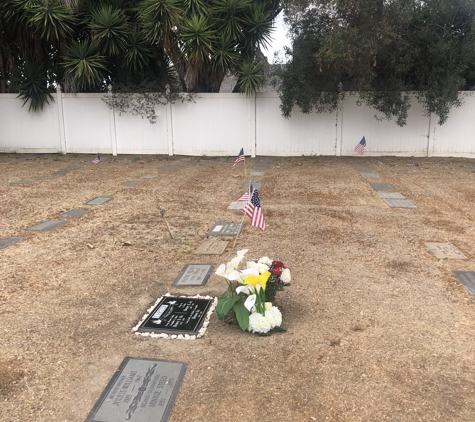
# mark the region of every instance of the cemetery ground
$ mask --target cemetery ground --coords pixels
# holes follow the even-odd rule
[[[263,175],[260,196],[267,227],[264,233],[246,224],[233,249],[234,238],[218,238],[230,242],[222,255],[195,255],[195,251],[215,222],[240,222],[242,213],[226,208],[243,193],[243,162],[232,172],[233,157],[104,156],[100,164],[92,164],[93,155],[0,154],[0,237],[25,237],[21,241],[0,249],[0,421],[84,421],[125,356],[185,362],[188,366],[169,421],[276,421],[474,421],[475,412],[475,300],[452,274],[452,270],[475,271],[475,172],[475,160],[459,158],[332,157],[277,157]],[[275,304],[282,310],[286,332],[264,337],[242,332],[236,325],[228,325],[212,315],[205,337],[192,341],[148,338],[136,335],[131,331],[151,305],[164,294],[219,296],[226,288],[224,280],[213,274],[202,287],[176,287],[171,284],[185,265],[192,263],[223,264],[247,247],[247,258],[268,257],[281,260],[292,269],[292,285],[279,294]],[[390,208],[377,194],[369,182],[390,183],[418,208]],[[26,229],[47,220],[61,220],[59,214],[76,208],[89,210],[84,216],[63,219],[71,223],[52,231],[35,231]],[[437,259],[427,248],[424,242],[449,242],[467,257],[463,260]],[[355,167],[355,163],[368,167],[379,179],[364,178]],[[157,207],[162,206],[175,238],[171,240]],[[84,205],[97,196],[114,198],[103,205]],[[260,161],[259,157],[245,159],[248,172]],[[141,181],[136,186],[125,186],[129,181]]]

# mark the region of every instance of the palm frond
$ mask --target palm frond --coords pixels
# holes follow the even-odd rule
[[[66,55],[63,60],[63,64],[66,74],[70,75],[75,84],[82,90],[86,90],[90,88],[100,86],[104,81],[105,74],[107,69],[105,57],[100,54],[88,40],[79,43],[75,41],[71,44]]]
[[[112,6],[108,5],[92,11],[91,15],[92,19],[89,25],[92,32],[92,38],[96,41],[99,48],[105,55],[115,56],[119,55],[125,48],[127,35],[129,30],[125,14],[120,9],[112,9]]]
[[[143,33],[135,26],[129,34],[128,34],[124,56],[125,61],[128,68],[135,71],[146,67],[149,60],[152,56],[150,49],[150,43],[146,39]]]
[[[245,93],[247,96],[251,96],[258,92],[265,82],[265,78],[263,74],[263,62],[246,61],[242,64],[238,70],[239,79],[238,82],[238,86],[241,93]]]
[[[43,66],[32,62],[26,61],[21,71],[22,75],[22,80],[21,80],[18,98],[23,99],[23,107],[29,100],[30,102],[29,111],[37,112],[42,110],[46,104],[50,104],[50,101],[54,101],[54,100],[47,86],[47,72]]]

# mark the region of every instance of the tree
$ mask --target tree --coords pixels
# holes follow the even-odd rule
[[[335,110],[347,91],[358,91],[361,102],[381,112],[386,119],[395,119],[400,126],[405,124],[410,105],[409,92],[415,92],[418,101],[422,103],[426,114],[437,114],[439,124],[443,124],[448,117],[450,108],[461,104],[459,90],[473,88],[475,73],[475,45],[472,25],[475,14],[474,2],[469,0],[287,0],[283,4],[293,41],[291,50],[287,51],[289,61],[281,73],[282,83],[280,90],[281,109],[284,116],[289,118],[295,104],[305,113],[330,111]]]
[[[256,59],[256,52],[271,39],[273,20],[280,11],[279,0],[1,0],[0,5],[0,92],[19,92],[24,102],[31,100],[29,109],[40,109],[52,99],[51,92],[57,84],[62,84],[66,92],[106,92],[110,83],[116,90],[124,92],[155,92],[174,97],[169,93],[186,92],[217,92],[226,73],[231,71],[240,75],[239,86],[242,92],[253,94],[262,83],[261,66]]]

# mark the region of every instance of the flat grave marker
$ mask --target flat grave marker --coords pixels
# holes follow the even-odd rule
[[[367,178],[380,178],[379,174],[375,173],[362,172],[360,173],[362,177]]]
[[[470,295],[475,295],[475,271],[453,271],[453,273],[461,284],[465,287]]]
[[[475,173],[475,169],[471,169],[467,168],[465,169],[464,170],[464,171],[472,173]]]
[[[178,169],[180,167],[176,165],[166,165],[161,167],[161,170],[173,171]]]
[[[20,180],[22,181],[18,181],[12,182],[12,184],[21,185],[33,183],[33,180]]]
[[[40,223],[31,227],[27,228],[27,230],[40,231],[52,231],[64,226],[70,223],[70,221],[62,220],[49,220],[42,223]]]
[[[35,179],[39,180],[48,180],[54,178],[54,176],[50,175],[46,175],[44,176],[40,176]]]
[[[251,182],[252,185],[254,189],[258,189],[258,190],[262,188],[263,184],[262,182]],[[249,190],[249,182],[245,182],[241,188],[247,191]]]
[[[230,210],[243,210],[247,203],[246,201],[234,201],[236,202],[231,202],[227,209]]]
[[[182,270],[172,284],[174,286],[180,287],[195,286],[204,286],[209,278],[214,268],[214,264],[187,264]]]
[[[251,177],[263,177],[264,173],[264,171],[251,171],[250,176]]]
[[[89,212],[89,210],[79,209],[73,209],[71,210],[63,213],[58,217],[63,218],[78,218],[83,216]]]
[[[370,184],[373,188],[374,190],[379,191],[394,191],[396,190],[394,186],[392,184],[386,183],[382,183],[370,182]]]
[[[52,172],[52,176],[57,176],[66,175],[68,172],[68,170],[59,170],[61,171],[57,171],[53,173]]]
[[[139,185],[143,182],[139,181],[129,181],[125,183],[124,186],[130,187]]]
[[[110,197],[97,197],[85,203],[87,205],[101,205],[113,199]]]
[[[388,205],[392,208],[417,208],[417,206],[415,205],[410,201],[406,199],[383,199],[386,203]]]
[[[258,163],[257,163],[253,170],[254,171],[264,171],[273,165],[272,164],[271,162],[260,162]]]
[[[377,192],[377,194],[380,198],[385,199],[405,199],[405,197],[401,194],[397,192]]]
[[[0,240],[0,249],[6,248],[6,247],[10,245],[18,242],[24,239],[24,237],[6,237],[1,239]]]
[[[353,164],[353,167],[357,170],[361,172],[370,172],[374,171],[370,167],[359,164]]]
[[[179,334],[197,335],[206,318],[207,313],[213,302],[213,299],[164,296],[140,325],[136,332],[150,332],[180,335]]]
[[[212,240],[208,240],[206,241],[205,241],[197,248],[195,252],[196,254],[209,255],[221,255],[225,250],[229,242],[225,241]]]
[[[157,177],[156,175],[146,175],[141,177],[144,179],[151,179]]]
[[[459,250],[449,243],[426,242],[425,245],[429,250],[436,258],[443,259],[466,259],[466,256],[462,254]]]
[[[215,223],[206,235],[211,236],[235,236],[239,235],[242,229],[244,224],[240,223]]]
[[[144,358],[125,357],[84,422],[123,422],[129,420],[136,422],[165,422],[169,420],[176,399],[187,369],[187,363]]]

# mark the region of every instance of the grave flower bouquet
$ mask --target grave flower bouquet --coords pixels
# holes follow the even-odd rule
[[[275,299],[277,291],[283,290],[285,284],[290,282],[290,270],[282,263],[278,261],[273,261],[265,256],[257,261],[248,261],[244,269],[242,263],[245,254],[248,250],[237,251],[237,256],[227,263],[218,267],[216,274],[226,279],[228,287],[219,300],[216,309],[217,315],[220,320],[224,320],[228,313],[233,313],[241,329],[268,336],[272,331],[286,331],[281,325],[282,317],[280,310],[270,302]]]

